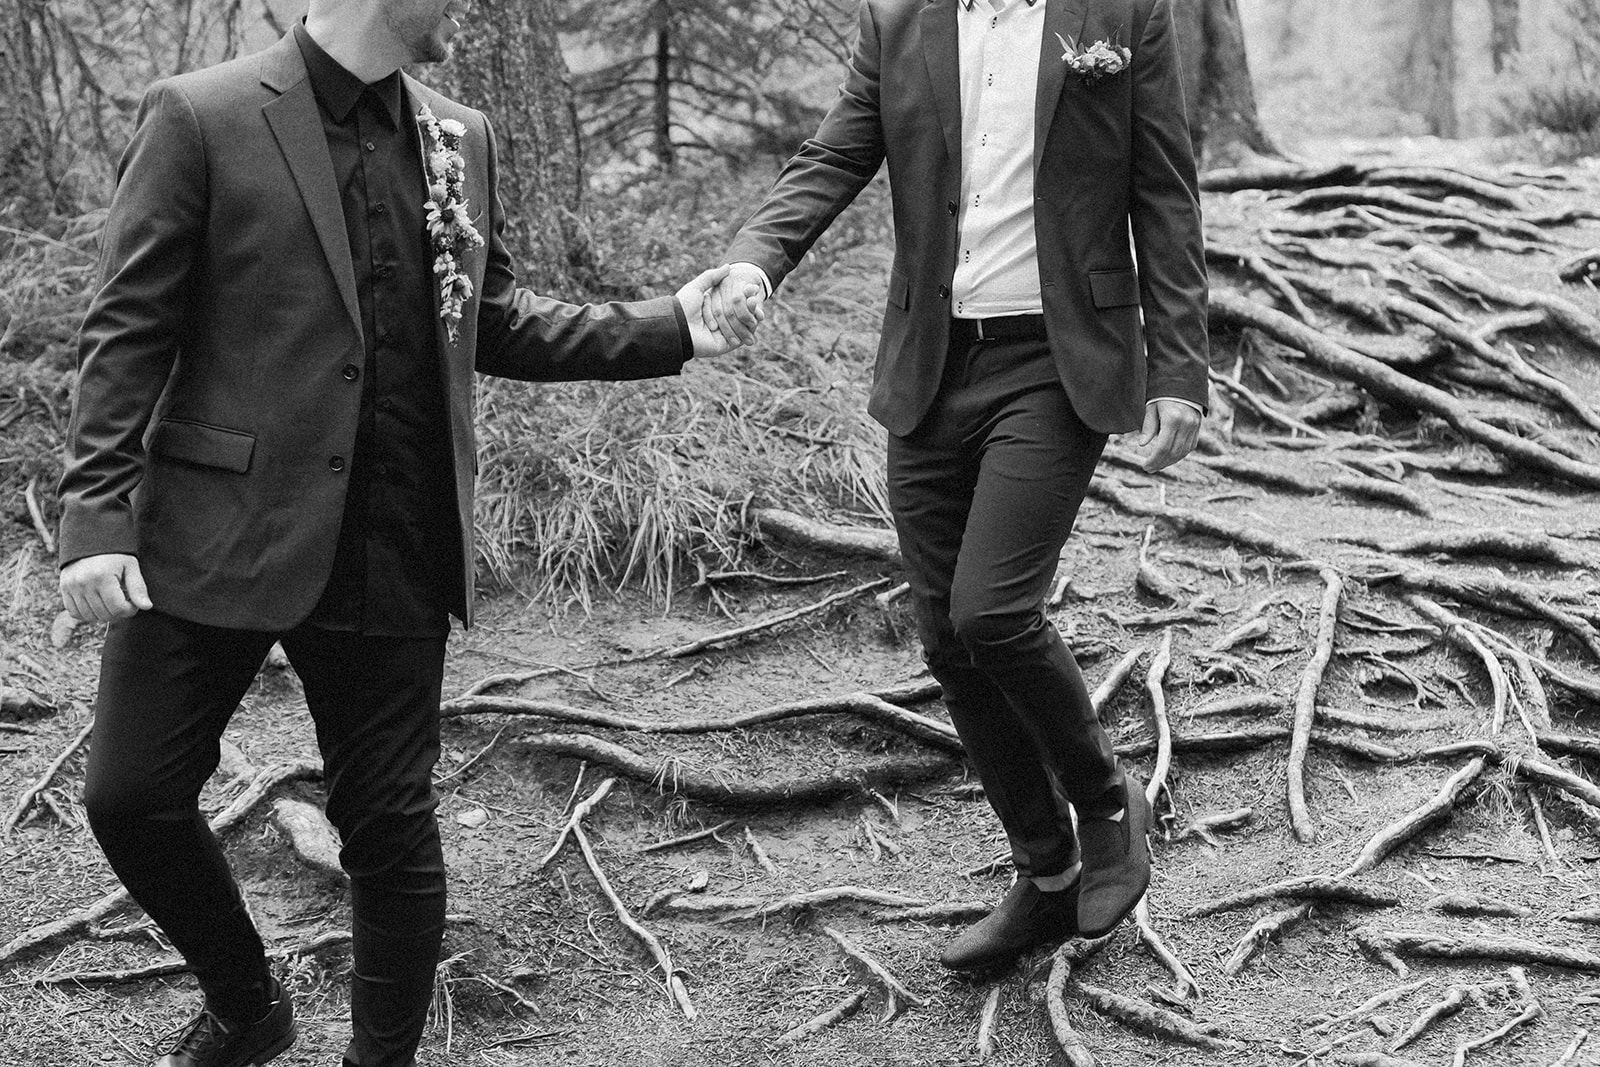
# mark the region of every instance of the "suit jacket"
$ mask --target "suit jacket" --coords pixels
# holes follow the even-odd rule
[[[1048,0],[1035,108],[1035,230],[1047,333],[1063,386],[1080,419],[1102,433],[1138,429],[1148,397],[1180,397],[1204,406],[1207,393],[1206,283],[1196,178],[1169,0]],[[861,0],[859,39],[838,98],[812,139],[787,163],[768,198],[738,232],[726,259],[757,263],[777,285],[887,159],[891,188],[896,246],[869,410],[894,435],[909,434],[925,414],[938,388],[949,336],[950,288],[956,264],[962,152],[956,0]],[[1130,45],[1133,55],[1129,69],[1092,87],[1067,70],[1056,34],[1087,43],[1109,38]]]
[[[322,122],[299,48],[291,34],[263,53],[157,83],[145,96],[133,138],[123,158],[102,247],[102,282],[81,330],[78,379],[62,486],[61,561],[107,552],[136,554],[158,609],[217,627],[286,630],[308,616],[330,576],[356,435],[361,389],[343,370],[364,363],[362,328],[350,250]],[[468,622],[473,587],[474,371],[529,380],[628,379],[677,373],[692,354],[683,313],[673,298],[589,306],[568,305],[518,289],[503,239],[504,217],[496,192],[495,140],[485,117],[406,78],[411,101],[464,124],[465,200],[487,245],[466,253],[465,268],[473,287],[454,345],[434,317],[449,439],[462,555],[452,611]]]

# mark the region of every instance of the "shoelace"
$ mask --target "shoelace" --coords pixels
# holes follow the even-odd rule
[[[224,1022],[208,1010],[203,1010],[198,1016],[183,1026],[169,1033],[165,1039],[172,1042],[165,1054],[189,1053],[194,1054],[203,1053],[226,1038],[230,1031]]]

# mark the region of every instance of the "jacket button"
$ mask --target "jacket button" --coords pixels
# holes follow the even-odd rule
[[[950,215],[956,215],[958,211],[958,206],[956,202],[952,200],[947,203],[947,210]]]
[[[335,455],[328,460],[328,465],[331,470],[335,472],[339,472],[343,470],[345,465],[343,457]]]
[[[353,363],[344,365],[342,374],[344,379],[352,382],[356,381],[359,377],[360,372],[358,367]]]
[[[940,299],[948,299],[951,295],[951,290],[949,286],[945,285],[940,285],[937,292]]]

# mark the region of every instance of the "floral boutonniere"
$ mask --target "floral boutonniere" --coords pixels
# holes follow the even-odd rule
[[[423,105],[417,117],[428,139],[424,154],[425,170],[428,182],[428,198],[425,204],[427,226],[435,256],[433,267],[440,293],[440,316],[445,322],[450,345],[456,344],[463,307],[472,294],[472,284],[461,267],[465,252],[484,245],[484,239],[474,226],[463,193],[465,161],[461,153],[461,141],[466,131],[464,124],[452,119],[439,120],[427,105]]]
[[[1081,78],[1085,85],[1093,86],[1126,70],[1132,58],[1131,50],[1117,42],[1116,35],[1110,40],[1103,39],[1084,46],[1079,39],[1064,38],[1058,32],[1057,36],[1064,50],[1062,58],[1069,68]]]

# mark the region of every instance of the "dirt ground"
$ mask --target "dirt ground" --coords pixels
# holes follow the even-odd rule
[[[608,770],[532,750],[525,739],[573,727],[485,713],[446,721],[440,814],[451,873],[451,926],[421,1063],[563,1065],[931,1065],[976,1063],[979,1015],[994,983],[953,979],[936,962],[955,926],[875,922],[869,907],[832,906],[755,921],[664,911],[643,918],[679,966],[699,1017],[689,1022],[669,1001],[660,970],[618,921],[573,847],[539,868],[572,802],[596,787]],[[1354,944],[1357,926],[1503,935],[1595,951],[1595,929],[1558,916],[1599,906],[1600,843],[1592,816],[1547,790],[1540,794],[1555,860],[1543,848],[1527,788],[1492,766],[1447,819],[1377,866],[1369,880],[1401,898],[1394,908],[1322,905],[1235,977],[1221,969],[1237,938],[1282,901],[1191,919],[1187,910],[1231,891],[1344,868],[1377,830],[1434,794],[1461,760],[1371,761],[1315,743],[1306,769],[1317,840],[1297,843],[1285,807],[1285,740],[1240,751],[1177,754],[1149,902],[1154,924],[1203,987],[1189,1014],[1242,1046],[1212,1053],[1140,1034],[1068,997],[1069,1018],[1102,1065],[1333,1063],[1311,1025],[1403,982]],[[994,902],[1010,882],[997,821],[958,763],[925,780],[825,804],[729,809],[671,795],[674,770],[745,782],[927,753],[904,734],[848,716],[826,714],[721,734],[678,736],[592,729],[663,767],[658,783],[622,779],[586,824],[606,875],[637,917],[653,895],[703,878],[707,895],[766,897],[850,884],[937,902]],[[720,604],[686,587],[667,610],[626,592],[586,615],[503,591],[485,601],[478,626],[451,639],[447,696],[491,674],[562,667],[506,692],[641,719],[724,717],[796,699],[880,688],[921,677],[920,656],[903,599],[884,610],[867,594],[761,635],[685,657],[592,668],[585,665],[678,644],[813,601],[897,569],[860,563],[813,587],[777,587],[752,579],[723,584]],[[1284,724],[1313,642],[1322,587],[1317,576],[1155,523],[1150,558],[1194,595],[1212,595],[1216,613],[1174,625],[1166,697],[1176,735]],[[1351,537],[1446,528],[1573,529],[1582,569],[1498,564],[1504,573],[1594,602],[1600,515],[1593,493],[1521,473],[1507,480],[1407,474],[1431,518],[1342,494],[1295,497],[1187,464],[1164,478],[1114,471],[1139,497],[1204,510],[1308,546],[1328,561],[1363,570]],[[55,975],[144,963],[169,954],[133,911],[111,921],[119,936],[68,940],[0,972],[0,1064],[148,1064],[154,1041],[189,1017],[195,1000],[187,976],[96,986],[39,984]],[[1481,666],[1426,631],[1377,632],[1366,613],[1415,624],[1392,590],[1377,582],[1348,584],[1335,656],[1317,704],[1383,716],[1408,730],[1331,729],[1409,752],[1483,734],[1489,687]],[[29,545],[25,520],[0,532],[13,586],[0,591],[6,682],[48,690],[60,711],[0,734],[0,796],[15,797],[87,722],[101,633],[84,627],[61,649],[52,644],[54,566]],[[1055,616],[1094,685],[1131,648],[1154,649],[1166,628],[1129,622],[1166,606],[1133,584],[1147,522],[1091,499],[1062,560],[1067,592]],[[0,845],[0,942],[94,900],[116,884],[87,831],[46,814]],[[270,944],[292,945],[348,922],[342,887],[300,864],[263,810],[230,835],[228,847]],[[1600,973],[1528,966],[1541,1017],[1466,1062],[1550,1067],[1579,1032],[1600,1027]],[[276,1063],[328,1067],[338,1060],[348,1019],[347,954],[336,947],[283,965],[302,1020],[301,1041]],[[228,735],[257,766],[316,753],[293,672],[267,669],[245,702]],[[1001,977],[993,1065],[1060,1063],[1044,1000],[1049,953],[1039,952]],[[1504,979],[1503,962],[1414,960],[1410,981],[1429,980],[1366,1024],[1335,1030],[1342,1053],[1376,1050],[1451,985]],[[1095,985],[1159,1000],[1172,979],[1126,926],[1075,975]],[[1399,1054],[1419,1064],[1447,1064],[1458,1043],[1497,1028],[1522,1007],[1513,995],[1488,994]],[[1328,473],[1328,450],[1289,451],[1241,416],[1232,454],[1308,477]],[[926,1002],[883,1022],[884,993],[822,930],[843,930]],[[1153,737],[1146,657],[1105,713],[1119,744]],[[772,543],[751,548],[748,565],[770,575],[824,574],[841,563]],[[775,1039],[863,986],[871,991],[858,1014],[788,1049]],[[1523,918],[1460,918],[1428,906],[1444,893],[1471,893],[1527,908]],[[1221,695],[1276,693],[1284,709],[1269,715],[1191,718],[1192,710]],[[1591,397],[1600,397],[1600,361],[1548,345],[1538,354]],[[1248,233],[1258,202],[1246,197],[1208,199],[1211,221],[1223,237]],[[1449,436],[1396,414],[1381,429],[1406,447],[1447,453]],[[1423,699],[1375,675],[1357,648],[1380,650],[1427,683]],[[1209,647],[1261,604],[1270,631],[1229,657]],[[1209,841],[1178,831],[1197,816],[1251,807],[1249,823]],[[1462,256],[1509,279],[1549,270],[1549,256]],[[1553,691],[1553,729],[1584,735],[1596,710]],[[1534,648],[1552,639],[1547,626],[1467,611]],[[76,818],[82,759],[69,760],[58,779],[66,816]],[[719,836],[652,853],[639,847],[728,821]],[[1551,658],[1592,674],[1581,648],[1557,634]],[[1564,239],[1595,244],[1600,226],[1565,228]],[[1600,1064],[1599,1037],[1567,1064]],[[238,788],[215,782],[213,811]],[[1593,435],[1567,437],[1595,460]],[[317,799],[313,782],[284,790]],[[1596,311],[1594,293],[1566,289]],[[916,709],[942,719],[937,701]]]

